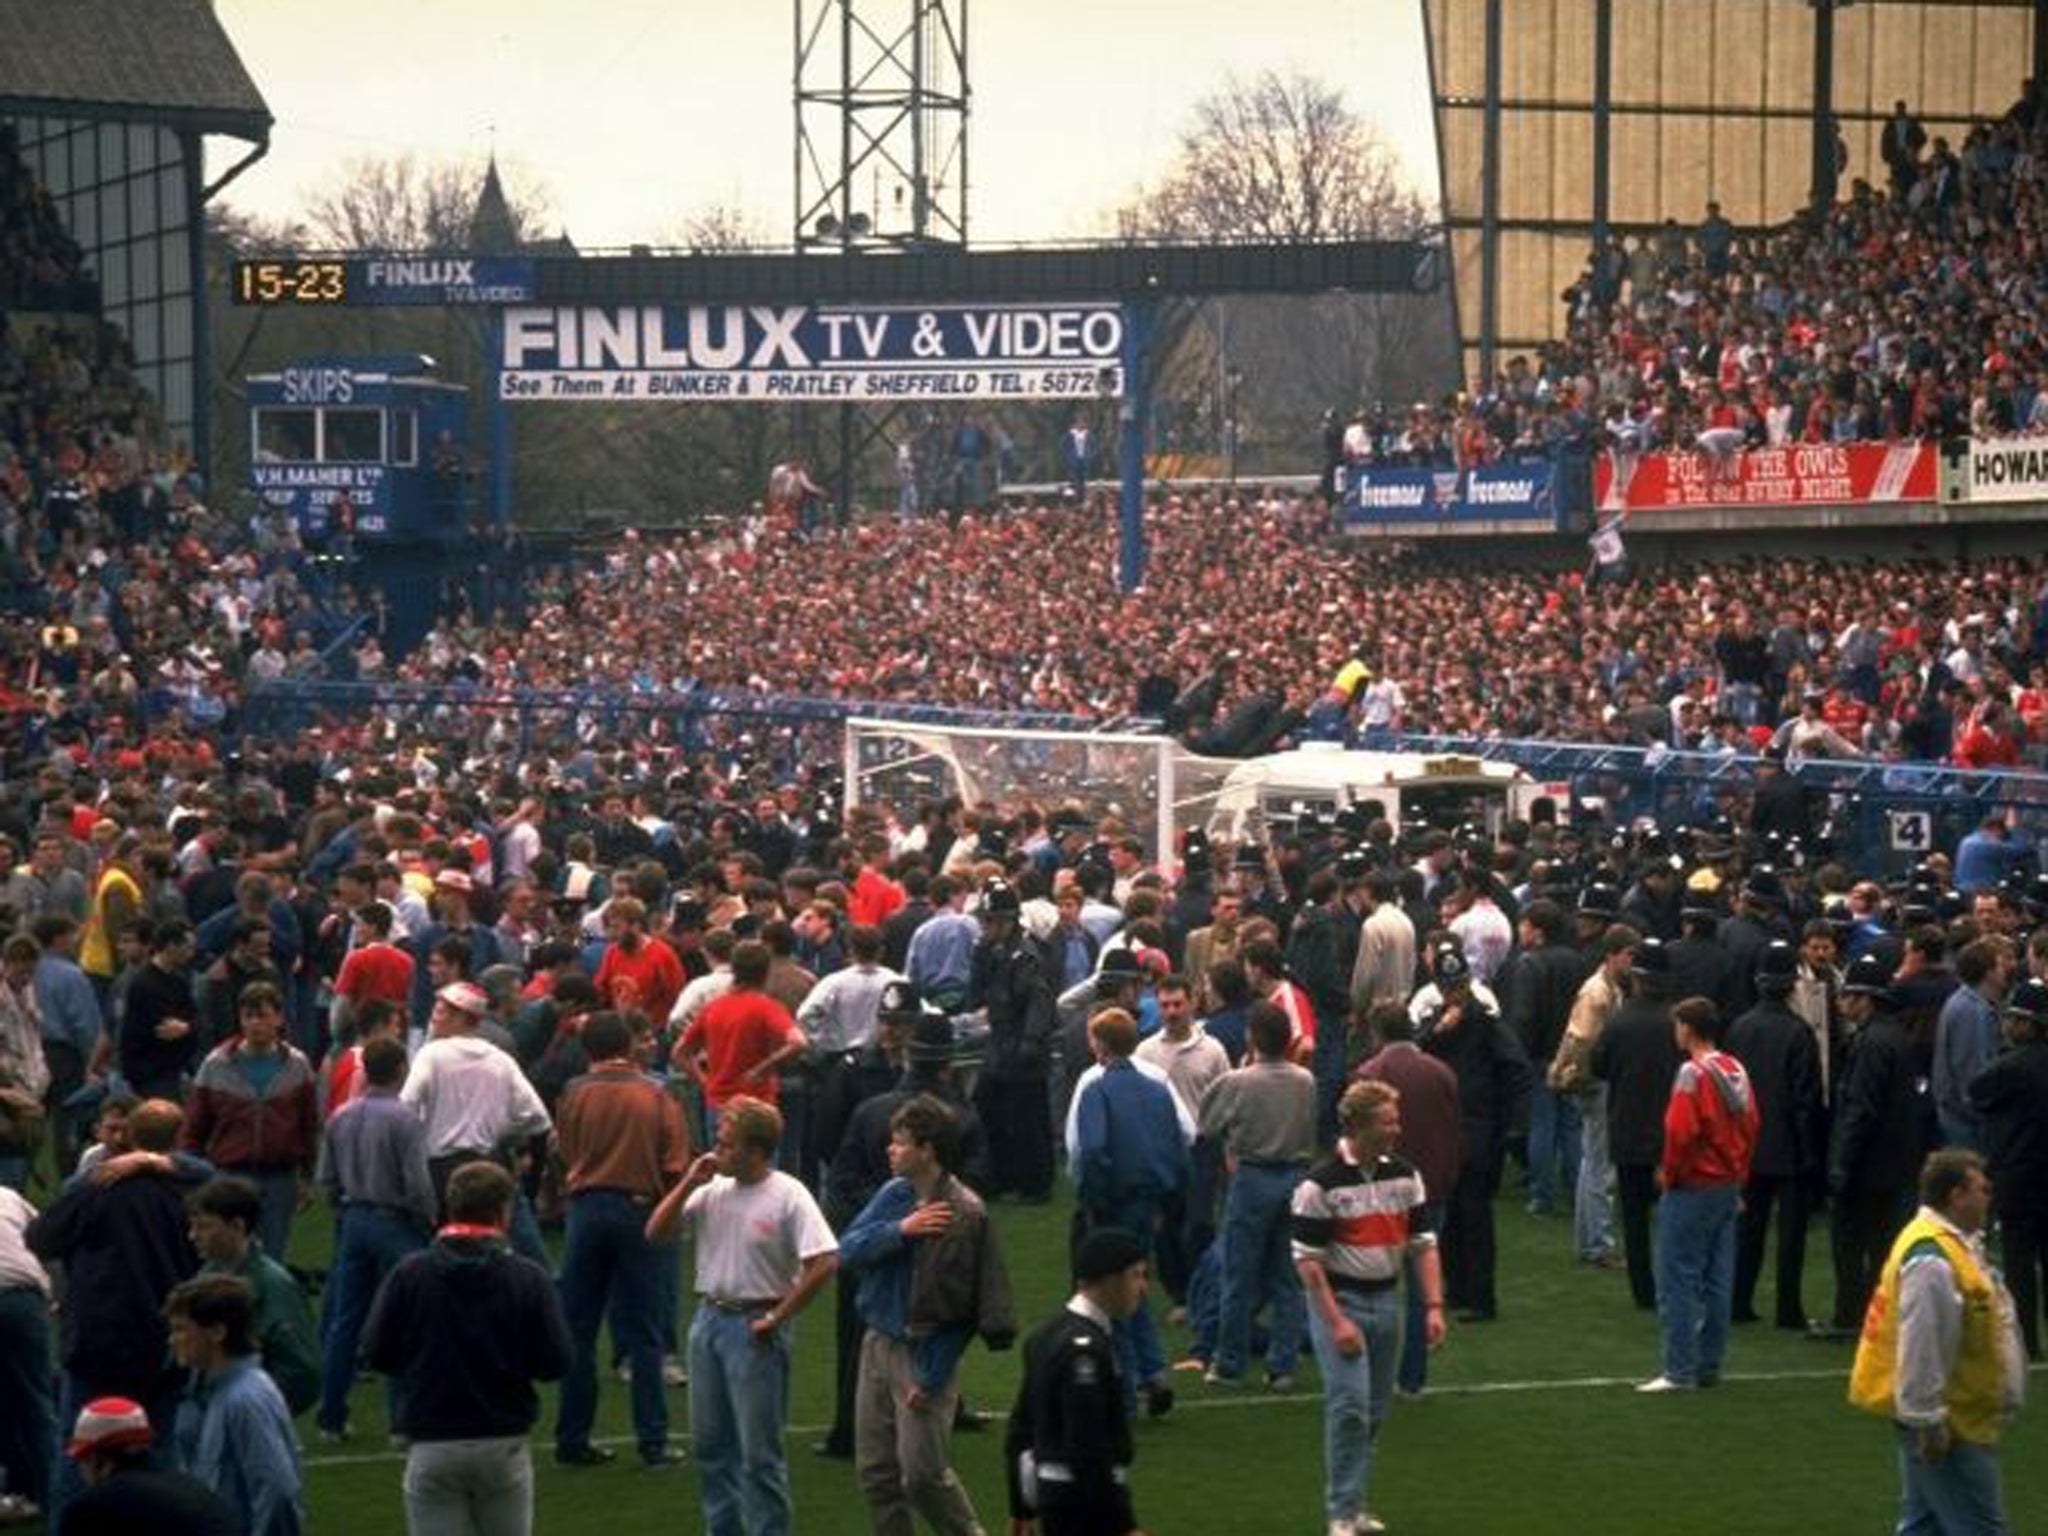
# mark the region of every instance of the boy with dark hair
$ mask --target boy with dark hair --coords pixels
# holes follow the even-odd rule
[[[234,1509],[241,1527],[252,1536],[296,1536],[305,1523],[300,1501],[302,1481],[289,1411],[277,1387],[255,1359],[255,1300],[247,1283],[232,1275],[212,1274],[184,1282],[171,1292],[164,1307],[173,1359],[193,1373],[192,1385],[178,1410],[175,1435],[179,1464],[216,1492]]]

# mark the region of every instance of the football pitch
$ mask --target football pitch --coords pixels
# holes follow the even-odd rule
[[[1499,1204],[1501,1319],[1452,1328],[1422,1400],[1396,1401],[1378,1443],[1370,1502],[1393,1536],[1723,1536],[1733,1532],[1876,1536],[1894,1529],[1897,1479],[1890,1429],[1844,1402],[1850,1345],[1814,1343],[1763,1324],[1737,1328],[1722,1385],[1711,1391],[1643,1399],[1629,1389],[1657,1369],[1655,1320],[1631,1308],[1624,1276],[1571,1263],[1568,1221],[1533,1219],[1506,1193]],[[1321,1417],[1313,1363],[1306,1354],[1293,1391],[1203,1387],[1198,1373],[1177,1373],[1178,1405],[1168,1419],[1140,1424],[1133,1487],[1140,1523],[1155,1536],[1313,1536],[1321,1531]],[[647,1472],[633,1458],[624,1385],[604,1377],[598,1435],[623,1453],[612,1466],[565,1471],[552,1464],[552,1389],[535,1432],[536,1531],[666,1535],[702,1529],[693,1467]],[[832,1318],[828,1291],[800,1321],[789,1438],[798,1534],[856,1536],[869,1527],[850,1464],[811,1452],[831,1417]],[[402,1530],[401,1455],[386,1448],[379,1384],[358,1385],[350,1444],[306,1444],[307,1504],[315,1531],[383,1534]],[[963,1378],[971,1402],[997,1416],[986,1431],[956,1436],[955,1460],[991,1533],[1007,1530],[999,1429],[1017,1385],[1019,1353],[990,1354],[977,1343],[967,1354]],[[1027,1328],[1065,1300],[1067,1211],[1063,1202],[1044,1208],[997,1206],[997,1219]],[[2014,1536],[2048,1534],[2048,1403],[2037,1402],[2009,1436],[2002,1455]],[[1821,1311],[1833,1294],[1821,1221],[1809,1253],[1804,1302]],[[325,1216],[301,1223],[296,1263],[324,1263]],[[686,1389],[670,1392],[673,1438],[687,1441]],[[1186,1341],[1184,1329],[1163,1328],[1170,1354]],[[1768,1264],[1758,1310],[1772,1315]],[[2048,1380],[2036,1371],[2028,1384],[2037,1396]]]

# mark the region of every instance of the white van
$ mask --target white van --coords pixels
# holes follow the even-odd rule
[[[1327,818],[1348,806],[1370,802],[1397,830],[1416,822],[1448,830],[1469,823],[1496,834],[1509,819],[1526,819],[1535,801],[1548,795],[1563,815],[1568,808],[1569,785],[1537,781],[1515,765],[1466,756],[1348,750],[1336,744],[1311,744],[1289,751],[1246,760],[1229,770],[1204,822],[1210,838],[1238,842],[1267,840],[1287,834],[1302,817],[1318,813]]]

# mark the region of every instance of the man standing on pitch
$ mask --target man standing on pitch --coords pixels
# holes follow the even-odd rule
[[[1402,1327],[1397,1289],[1405,1256],[1413,1255],[1424,1296],[1426,1347],[1440,1346],[1445,1334],[1441,1268],[1423,1180],[1414,1167],[1393,1153],[1401,1134],[1398,1092],[1386,1082],[1370,1081],[1350,1085],[1338,1104],[1339,1138],[1335,1156],[1311,1170],[1293,1194],[1293,1253],[1307,1298],[1310,1336],[1324,1383],[1325,1502],[1329,1536],[1368,1536],[1385,1528],[1366,1508],[1374,1440],[1392,1394]]]
[[[795,1318],[831,1277],[837,1264],[837,1242],[812,1196],[800,1181],[774,1167],[783,1125],[774,1106],[744,1095],[727,1100],[719,1110],[715,1150],[700,1157],[648,1218],[645,1234],[655,1243],[671,1241],[686,1223],[694,1230],[699,1301],[689,1338],[689,1394],[694,1456],[700,1472],[706,1536],[789,1536],[792,1508],[784,1438]]]
[[[1980,1156],[1952,1147],[1930,1155],[1921,1174],[1921,1207],[1894,1242],[1868,1310],[1851,1377],[1850,1401],[1895,1422],[1903,1493],[1898,1531],[1943,1536],[2002,1536],[2007,1530],[1995,1445],[2024,1400],[2025,1364],[2011,1297],[1987,1258],[1982,1240],[1993,1193]]]
[[[859,1278],[858,1305],[866,1330],[861,1349],[856,1415],[856,1469],[876,1536],[911,1536],[913,1510],[943,1536],[981,1536],[982,1527],[963,1484],[950,1466],[949,1441],[958,1402],[958,1362],[975,1331],[1004,1348],[1016,1335],[1007,1275],[981,1200],[951,1173],[960,1129],[953,1113],[936,1097],[921,1094],[899,1107],[892,1118],[888,1156],[893,1175],[841,1235],[841,1264]]]

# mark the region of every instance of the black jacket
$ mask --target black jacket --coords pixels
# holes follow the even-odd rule
[[[1852,1041],[1836,1095],[1829,1153],[1829,1191],[1902,1193],[1913,1188],[1923,1156],[1923,1106],[1912,1043],[1897,1017],[1881,1014],[1874,1016]]]
[[[67,1271],[63,1325],[63,1365],[81,1378],[87,1397],[111,1393],[146,1398],[164,1372],[169,1335],[160,1310],[172,1287],[196,1274],[200,1262],[188,1238],[185,1199],[190,1182],[170,1173],[142,1172],[103,1186],[76,1180],[26,1229],[26,1242],[39,1258],[64,1262]]]
[[[1968,1097],[1983,1120],[1983,1136],[1997,1204],[2000,1213],[2048,1215],[2048,1042],[2038,1041],[2008,1049],[1997,1057],[1969,1084]]]
[[[1434,1022],[1421,1042],[1424,1051],[1449,1065],[1458,1079],[1464,1167],[1476,1170],[1498,1170],[1511,1127],[1526,1122],[1526,1102],[1534,1080],[1529,1058],[1501,1018],[1469,1000],[1459,1024],[1449,1030]]]
[[[971,1007],[987,1009],[989,1035],[982,1075],[990,1079],[1026,1079],[1045,1076],[1050,1070],[1050,1048],[1055,1026],[1054,995],[1033,947],[1020,939],[1004,947],[986,938],[974,951],[970,989]]]
[[[1343,1031],[1349,1010],[1351,970],[1357,954],[1356,932],[1350,936],[1350,957],[1344,955],[1346,934],[1336,914],[1326,907],[1310,906],[1299,912],[1284,952],[1289,975],[1305,990],[1315,1011],[1319,1030],[1328,1026]]]
[[[1068,1516],[1062,1529],[1123,1534],[1136,1528],[1128,1486],[1119,1474],[1133,1461],[1134,1443],[1111,1332],[1073,1310],[1064,1309],[1032,1333],[1024,1346],[1024,1376],[1008,1422],[1005,1444],[1011,1514],[1021,1520],[1055,1509]],[[1020,1478],[1021,1458],[1028,1450],[1038,1468],[1050,1466],[1063,1476],[1039,1478],[1036,1504],[1030,1500]]]
[[[1754,1006],[1757,1000],[1755,978],[1759,957],[1774,939],[1791,939],[1791,932],[1777,921],[1761,922],[1745,913],[1739,913],[1720,924],[1717,940],[1729,957],[1731,972],[1727,985],[1727,1008],[1723,1019],[1738,1017]]]
[[[419,1442],[525,1436],[540,1411],[534,1382],[560,1380],[571,1362],[571,1345],[555,1283],[543,1267],[510,1251],[501,1240],[443,1237],[426,1250],[406,1257],[389,1275],[374,1301],[363,1336],[362,1357],[368,1366],[394,1379],[398,1388],[393,1430]]]
[[[1590,1070],[1608,1085],[1607,1113],[1610,1157],[1614,1165],[1638,1168],[1655,1167],[1661,1161],[1664,1114],[1674,1079],[1683,1059],[1677,1047],[1670,1015],[1673,998],[1640,996],[1628,998],[1608,1021],[1594,1047]]]
[[[1746,1010],[1739,1007],[1740,995],[1735,984],[1735,963],[1727,950],[1715,938],[1687,936],[1674,941],[1665,948],[1671,967],[1671,989],[1675,998],[1699,996],[1714,1002],[1723,1019],[1732,1020]]]
[[[1741,1062],[1749,1074],[1759,1109],[1760,1123],[1750,1169],[1754,1176],[1770,1178],[1816,1178],[1825,1170],[1818,1045],[1808,1024],[1788,1008],[1783,997],[1766,997],[1730,1027],[1725,1048]]]
[[[1554,1058],[1579,990],[1589,973],[1587,956],[1580,951],[1561,944],[1548,944],[1513,954],[1497,982],[1505,1021],[1532,1062],[1548,1063]]]

